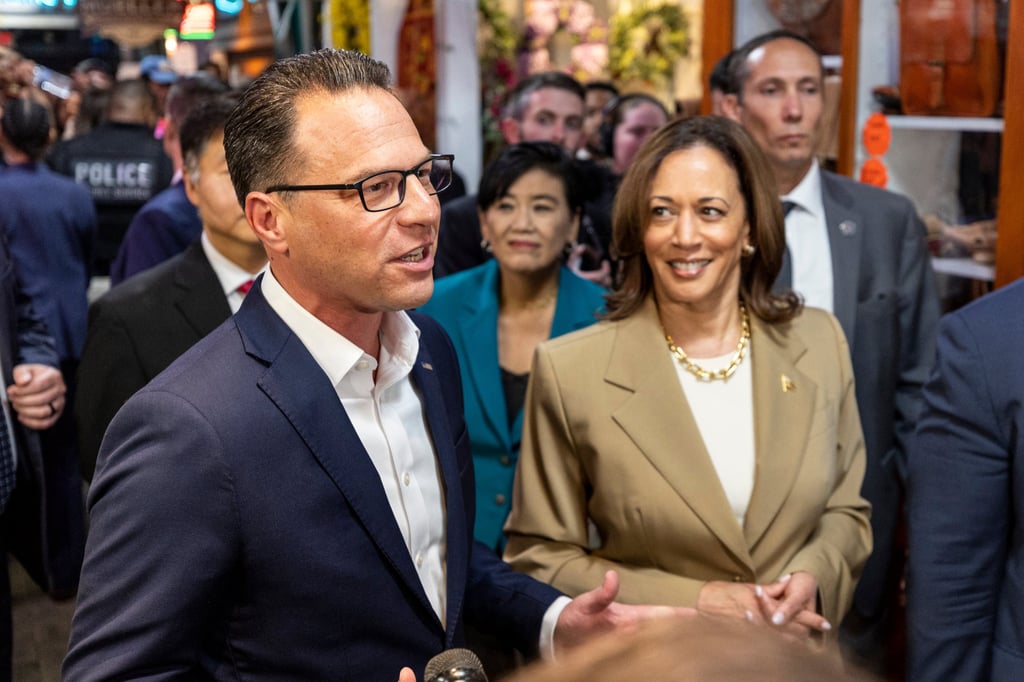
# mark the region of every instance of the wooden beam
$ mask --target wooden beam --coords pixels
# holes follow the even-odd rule
[[[734,1],[704,0],[703,5],[703,33],[701,57],[701,68],[703,91],[702,101],[700,110],[702,114],[711,114],[711,99],[708,84],[710,74],[716,62],[734,48]]]
[[[1009,33],[1004,81],[1004,129],[1002,141],[997,220],[998,238],[996,253],[996,286],[1002,286],[1024,276],[1024,194],[1020,190],[1024,185],[1024,81],[1024,2],[1010,2]]]
[[[843,0],[841,51],[842,59],[839,111],[837,162],[837,173],[852,177],[859,134],[857,128],[857,106],[859,70],[860,18],[860,0]]]

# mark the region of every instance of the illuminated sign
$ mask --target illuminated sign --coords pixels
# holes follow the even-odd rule
[[[42,14],[43,13],[68,13],[73,12],[78,3],[78,0],[0,0],[0,13]]]
[[[204,2],[204,3],[186,5],[179,32],[180,38],[186,40],[206,40],[214,38],[215,26],[215,8],[213,4]]]

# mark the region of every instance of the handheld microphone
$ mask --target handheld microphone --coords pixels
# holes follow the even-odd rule
[[[466,648],[452,648],[444,651],[431,658],[426,665],[423,682],[488,682],[481,662],[476,654]]]

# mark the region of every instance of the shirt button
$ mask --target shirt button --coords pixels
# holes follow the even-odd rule
[[[495,504],[499,506],[505,505],[506,499],[505,495],[501,494],[497,494],[495,497]]]
[[[366,370],[369,366],[369,362],[364,359],[362,359],[358,361],[356,366],[358,370]]]
[[[411,478],[409,473],[405,472],[403,475],[403,483],[406,487],[410,485]]]
[[[504,466],[509,466],[511,462],[511,458],[507,455],[504,455],[500,457],[500,464]]]
[[[415,561],[417,568],[422,568],[423,562],[424,561],[422,553],[417,553],[416,558],[415,556]]]

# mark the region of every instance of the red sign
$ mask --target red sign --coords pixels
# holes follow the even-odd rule
[[[186,4],[179,32],[180,38],[187,40],[206,40],[214,38],[215,26],[215,8],[213,3]]]

